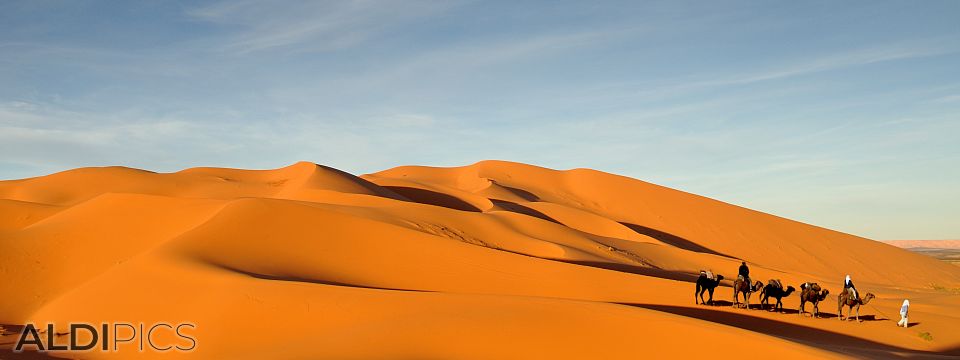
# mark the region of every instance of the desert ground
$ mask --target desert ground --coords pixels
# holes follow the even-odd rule
[[[467,166],[448,168],[405,166],[359,176],[305,161],[271,171],[197,167],[169,174],[122,167],[81,168],[29,179],[0,181],[0,345],[0,359],[56,357],[88,359],[166,358],[221,359],[425,359],[850,358],[950,358],[960,356],[960,267],[884,243],[791,220],[634,179],[587,169],[555,170],[505,161],[485,161]],[[192,351],[104,351],[11,353],[10,348],[24,324],[54,324],[59,334],[71,323],[116,323],[190,322],[197,345]],[[819,318],[799,313],[799,291],[783,298],[783,312],[760,308],[758,294],[752,294],[749,309],[734,307],[731,283],[742,260],[749,264],[754,281],[779,280],[798,289],[802,283],[815,282],[830,292],[819,305]],[[837,296],[848,273],[862,292],[876,297],[859,309],[861,322],[837,318]],[[724,275],[711,305],[695,304],[695,285],[700,269]],[[910,328],[895,327],[902,300],[911,299]]]

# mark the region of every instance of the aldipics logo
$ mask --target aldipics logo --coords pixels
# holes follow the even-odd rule
[[[164,352],[173,351],[186,352],[193,351],[198,345],[194,332],[197,326],[191,323],[170,324],[161,322],[153,324],[117,322],[119,323],[103,323],[95,325],[83,323],[70,323],[66,331],[58,332],[55,324],[48,324],[43,328],[39,328],[32,324],[25,325],[21,331],[14,348],[14,352],[31,351],[43,352],[50,351],[80,351],[127,352],[131,351],[142,352],[149,351]]]

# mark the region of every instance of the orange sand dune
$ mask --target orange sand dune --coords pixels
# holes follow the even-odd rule
[[[488,161],[457,168],[401,167],[359,177],[304,161],[275,171],[199,168],[160,174],[120,167],[76,169],[42,177],[0,182],[0,324],[12,329],[28,323],[54,323],[59,334],[72,323],[193,323],[197,347],[191,352],[138,351],[128,347],[116,351],[52,352],[53,356],[87,358],[198,358],[301,359],[438,358],[477,359],[697,357],[742,358],[736,347],[780,358],[908,357],[919,358],[960,354],[960,268],[871,240],[812,226],[632,179],[585,169],[558,171],[510,162]],[[741,260],[748,262],[757,281],[778,278],[795,287],[806,281],[817,281],[836,294],[843,276],[850,273],[861,290],[879,297],[861,308],[864,323],[837,321],[834,296],[821,303],[822,319],[797,316],[798,295],[784,298],[787,314],[730,308],[732,292],[726,280],[714,295],[722,306],[695,305],[691,298],[698,269],[711,269],[732,279]],[[900,301],[911,298],[911,328],[895,328]],[[9,348],[16,335],[0,336],[0,347]],[[0,353],[1,358],[39,355]]]

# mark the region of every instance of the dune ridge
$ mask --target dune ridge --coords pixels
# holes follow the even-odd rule
[[[120,167],[75,169],[36,178],[0,182],[0,277],[0,324],[167,320],[198,322],[197,336],[202,345],[191,353],[137,353],[137,357],[234,358],[634,358],[639,344],[652,356],[723,356],[715,351],[747,338],[752,349],[786,357],[939,356],[960,353],[960,268],[868,239],[806,224],[630,178],[587,169],[557,170],[503,161],[484,161],[466,166],[448,168],[405,166],[359,176],[305,161],[271,171],[197,167],[167,174]],[[875,320],[858,324],[693,304],[690,298],[698,269],[711,269],[731,279],[742,259],[748,263],[756,280],[778,278],[791,285],[814,280],[836,292],[845,273],[853,275],[859,287],[879,295],[872,307],[892,316],[903,297],[911,297],[919,324],[908,330],[897,329],[877,311],[864,308]],[[82,358],[126,358],[123,353],[88,352]],[[714,296],[729,302],[729,281]],[[934,333],[935,341],[917,340],[915,331]],[[835,305],[828,297],[820,309],[828,314]],[[789,308],[799,304],[795,297],[783,299]],[[702,346],[687,346],[693,338]]]

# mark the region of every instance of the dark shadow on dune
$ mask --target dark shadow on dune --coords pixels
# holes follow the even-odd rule
[[[24,325],[4,324],[0,324],[3,329],[3,336],[0,336],[0,360],[15,359],[15,360],[24,359],[58,359],[51,356],[31,350],[36,348],[31,345],[25,347],[23,352],[18,353],[11,351],[25,326]]]
[[[35,351],[27,351],[25,348],[23,352],[17,353],[10,350],[4,349],[0,351],[0,360],[27,360],[42,359],[46,360],[55,359],[64,359],[50,356],[44,353],[40,353]]]
[[[504,210],[529,216],[535,217],[552,222],[559,224],[561,224],[560,222],[541,212],[525,206],[515,203],[503,200],[494,199],[490,199],[491,202]]]
[[[837,315],[828,311],[825,312],[823,307],[817,315],[815,319],[836,319]],[[807,303],[802,316],[808,318],[813,318],[813,309],[811,304]],[[795,310],[791,313],[795,315],[799,313],[799,309],[793,309]]]
[[[714,298],[713,302],[709,304],[703,305],[700,306],[721,307],[729,307],[733,306],[733,302],[725,300],[719,300],[715,298]],[[706,294],[704,296],[706,299]]]
[[[726,254],[720,253],[678,236],[655,229],[639,225],[623,222],[619,222],[623,225],[640,234],[648,236],[673,246],[690,251],[711,254],[731,258],[735,258]]]
[[[861,314],[859,317],[859,321],[866,321],[870,322],[875,321],[889,321],[889,319],[883,318],[879,318],[875,315],[865,315]],[[844,312],[844,316],[843,321],[855,321],[855,316],[851,315],[849,319],[846,316],[846,312]],[[837,317],[834,313],[827,317],[835,318]]]
[[[773,299],[771,305],[767,305],[762,308],[762,310],[772,313],[779,313],[787,315],[796,315],[799,313],[799,309],[785,307],[782,309],[773,310]],[[807,311],[810,310],[808,305]]]
[[[395,192],[360,177],[338,169],[319,164],[315,164],[316,166],[325,170],[339,175],[354,182],[370,191],[383,197],[391,198],[397,200],[407,201],[408,199],[403,196],[398,194]]]
[[[3,330],[2,335],[16,334],[20,332],[25,326],[26,325],[4,324],[0,324],[0,328],[4,329]]]
[[[533,202],[542,200],[538,196],[528,191],[522,189],[511,187],[497,183],[496,181],[491,179],[493,183],[509,191],[519,197],[527,201]]]
[[[914,359],[943,357],[945,355],[960,355],[960,349],[951,349],[946,352],[931,352],[903,348],[842,334],[810,327],[732,312],[714,310],[707,307],[687,307],[651,304],[639,304],[623,303],[627,305],[684,316],[740,328],[780,338],[837,353],[865,358],[905,358]]]
[[[401,291],[410,292],[435,292],[430,290],[405,289],[395,288],[389,288],[342,283],[338,282],[312,279],[308,279],[290,276],[278,276],[255,273],[240,269],[235,268],[227,265],[215,263],[207,263],[212,266],[227,271],[258,279],[266,280],[290,282],[304,283],[346,287],[379,290]]]
[[[698,275],[675,271],[624,264],[600,262],[564,260],[563,262],[579,265],[599,268],[616,271],[654,277],[679,281],[694,283],[696,282]],[[691,294],[694,290],[694,286],[691,284]]]
[[[423,204],[443,207],[457,210],[475,212],[482,212],[479,208],[456,197],[446,194],[429,190],[417,188],[397,186],[383,186],[383,187],[404,197],[410,201]]]

